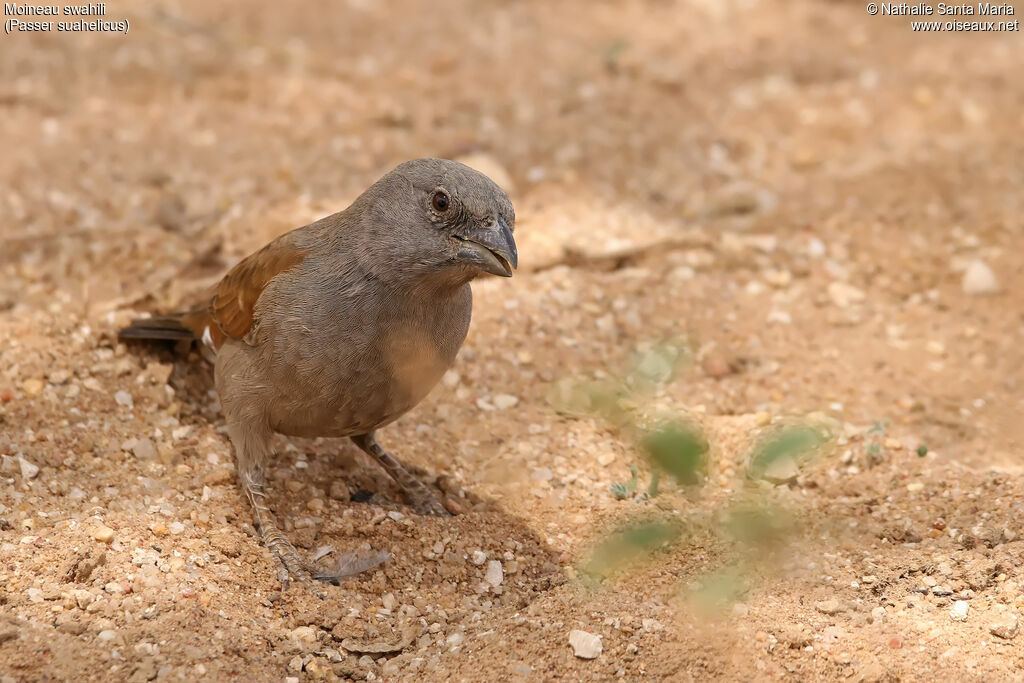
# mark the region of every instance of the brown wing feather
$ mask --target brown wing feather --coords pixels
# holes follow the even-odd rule
[[[220,348],[224,335],[237,339],[243,339],[252,328],[255,306],[267,284],[276,276],[296,266],[304,260],[306,253],[296,248],[289,240],[278,239],[236,264],[218,284],[209,306],[209,315],[218,330],[210,329],[214,348]]]

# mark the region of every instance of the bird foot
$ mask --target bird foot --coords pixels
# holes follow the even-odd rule
[[[278,533],[265,534],[265,544],[279,560],[278,578],[282,585],[281,592],[285,592],[293,579],[309,586],[316,596],[322,599],[326,599],[326,595],[318,589],[316,584],[319,577],[313,573],[291,543],[282,534]]]
[[[447,517],[452,515],[438,498],[421,482],[418,482],[420,487],[406,488],[405,493],[409,500],[411,506],[418,514]]]

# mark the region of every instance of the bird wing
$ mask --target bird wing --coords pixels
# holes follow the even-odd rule
[[[289,236],[285,235],[247,257],[234,266],[217,285],[206,311],[197,312],[188,323],[202,341],[217,351],[228,337],[244,341],[255,326],[255,306],[266,287],[276,276],[300,264],[306,258],[306,252],[296,247]]]

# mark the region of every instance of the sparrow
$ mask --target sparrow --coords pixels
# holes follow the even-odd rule
[[[420,514],[447,515],[447,511],[430,490],[377,443],[375,433],[416,406],[452,365],[468,331],[472,309],[471,280],[485,274],[510,278],[518,265],[514,207],[505,192],[484,174],[454,161],[430,158],[404,162],[378,180],[344,210],[280,236],[233,267],[215,287],[206,305],[188,311],[136,320],[118,333],[121,340],[197,340],[214,364],[214,381],[236,458],[239,483],[250,504],[262,541],[281,562],[281,579],[338,578],[313,573],[281,530],[267,503],[267,465],[272,456],[272,434],[300,437],[347,437],[385,469]]]

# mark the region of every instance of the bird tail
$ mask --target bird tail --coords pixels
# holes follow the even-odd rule
[[[118,331],[118,338],[124,340],[128,339],[137,340],[196,340],[196,335],[189,325],[187,319],[193,315],[188,312],[180,312],[166,315],[132,320],[130,325]]]

